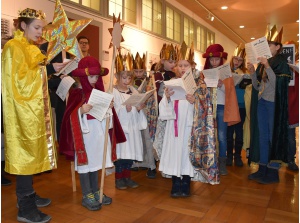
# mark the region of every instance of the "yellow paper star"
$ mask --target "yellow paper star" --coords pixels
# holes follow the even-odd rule
[[[124,25],[125,24],[120,25],[120,13],[118,19],[117,20],[114,14],[113,15],[113,28],[110,28],[108,29],[112,37],[109,48],[113,47],[111,46],[116,46],[116,48],[120,50],[120,42],[123,42],[124,40],[124,39],[121,33],[123,29]]]
[[[57,0],[56,3],[52,24],[50,24],[44,27],[43,38],[49,42],[47,51],[48,63],[57,55],[63,50],[75,56],[80,59],[82,58],[82,53],[79,46],[76,36],[92,21],[92,19],[88,19],[69,21],[63,8],[61,4],[60,0]]]

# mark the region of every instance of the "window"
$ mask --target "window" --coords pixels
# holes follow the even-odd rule
[[[206,48],[207,48],[206,43],[206,30],[205,28],[201,26],[197,26],[196,33],[196,43],[195,48],[201,52],[205,52]]]
[[[214,37],[214,33],[212,33],[212,32],[208,30],[207,33],[207,46],[211,46],[209,45],[214,44],[215,38]]]
[[[142,0],[142,28],[147,30],[151,31],[160,35],[162,34],[162,3],[158,0]]]
[[[180,14],[168,7],[166,7],[166,37],[174,40],[178,42],[180,42],[180,35],[181,21]]]
[[[194,42],[194,26],[193,21],[189,19],[186,17],[184,17],[184,40],[185,42],[188,46],[191,45],[192,42]]]
[[[101,0],[64,0],[67,1],[73,2],[78,4],[92,9],[98,11],[100,11]]]
[[[131,23],[136,24],[136,0],[109,0],[109,6],[108,4],[109,11],[109,15],[112,16],[113,16],[114,13],[116,17],[118,17],[120,13],[121,16],[119,17],[124,21]]]

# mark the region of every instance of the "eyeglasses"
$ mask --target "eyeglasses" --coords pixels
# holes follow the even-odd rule
[[[232,59],[239,62],[243,62],[243,59],[234,58]]]
[[[86,42],[79,42],[79,44],[84,45],[84,44],[88,45],[90,43]]]

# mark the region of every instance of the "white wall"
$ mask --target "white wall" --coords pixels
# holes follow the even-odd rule
[[[131,53],[139,52],[141,55],[146,52],[157,54],[159,53],[163,44],[168,42],[161,38],[143,31],[139,30],[136,28],[125,25],[122,34],[125,41],[120,45],[131,49]],[[46,14],[48,22],[52,21],[54,12],[55,0],[1,0],[1,14],[2,18],[10,19],[12,27],[12,19],[16,18],[18,10],[22,10],[28,7],[29,8],[39,9],[43,10]],[[100,17],[101,16],[92,13],[79,10],[72,5],[66,5],[62,3],[63,7],[67,14],[70,12],[84,18],[91,18],[103,24],[102,46],[102,50],[106,50],[109,51],[109,61],[99,61],[103,66],[110,69],[111,65],[112,52],[112,48],[108,49],[111,40],[111,36],[108,31],[108,28],[112,28],[113,26],[112,20]],[[175,1],[168,0],[166,1],[171,2],[174,7],[178,8],[186,14],[200,23],[207,27],[215,33],[215,43],[221,44],[229,55],[228,58],[229,60],[236,46],[236,44],[213,27],[204,20],[199,17]],[[196,51],[195,54],[195,59],[198,70],[204,64],[205,60],[202,58],[201,53]],[[107,85],[108,81],[106,78],[105,82]]]

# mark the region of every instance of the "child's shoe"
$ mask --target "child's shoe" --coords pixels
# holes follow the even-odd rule
[[[151,179],[157,178],[156,177],[156,169],[151,170],[151,168],[149,168],[146,174],[147,177]]]
[[[111,198],[107,196],[103,193],[102,204],[104,205],[108,205],[112,203],[112,198]],[[96,201],[100,202],[100,191],[98,191],[94,193],[94,198],[95,196]]]
[[[136,188],[140,185],[139,184],[129,178],[124,178],[124,181],[127,186],[132,188]]]
[[[115,180],[115,184],[116,188],[122,190],[127,189],[127,186],[124,180],[124,178],[120,178],[122,179],[117,179]]]
[[[102,205],[102,204],[97,201],[96,200],[94,196],[94,194],[90,193],[84,196],[83,197],[82,202],[82,206],[86,207],[89,210],[93,211],[100,210]]]

